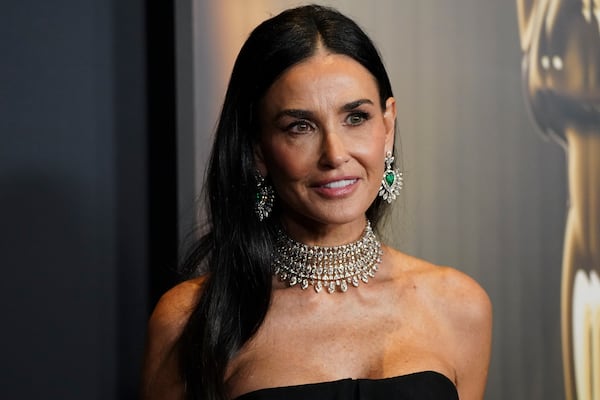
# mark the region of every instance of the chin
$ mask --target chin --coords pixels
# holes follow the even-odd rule
[[[305,225],[309,221],[314,221],[314,223],[321,225],[343,225],[352,223],[358,221],[364,222],[366,213],[377,195],[367,197],[365,196],[361,199],[356,196],[351,196],[347,198],[335,200],[325,200],[317,198],[306,199],[302,203],[291,204],[287,210],[283,210],[282,215],[282,219],[289,219],[298,221],[301,225]]]
[[[305,215],[306,217],[325,225],[343,225],[348,224],[359,221],[364,222],[365,219],[366,209],[355,210],[357,211],[345,209],[345,208],[341,206],[330,212],[313,213]]]

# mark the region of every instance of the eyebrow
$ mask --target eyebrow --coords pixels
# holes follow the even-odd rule
[[[287,109],[279,112],[275,115],[275,120],[277,120],[284,116],[288,116],[299,119],[310,119],[314,117],[314,113],[310,111],[306,110],[298,109]],[[373,105],[374,103],[369,99],[359,99],[343,105],[340,109],[345,112],[353,110],[359,107],[364,104],[368,104]]]
[[[312,118],[314,114],[310,111],[298,109],[287,109],[285,110],[279,111],[275,117],[275,121],[285,116],[288,116],[299,119],[310,119]]]
[[[349,111],[353,110],[357,108],[363,104],[368,104],[373,105],[374,103],[369,99],[361,99],[345,104],[342,108],[343,111]]]

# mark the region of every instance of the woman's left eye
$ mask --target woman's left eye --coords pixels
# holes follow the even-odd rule
[[[356,112],[349,114],[346,120],[346,121],[349,125],[356,126],[361,124],[367,120],[369,119],[369,117],[368,113],[362,112]]]

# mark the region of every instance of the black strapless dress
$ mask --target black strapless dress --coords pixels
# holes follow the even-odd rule
[[[459,400],[456,388],[451,380],[442,374],[431,371],[424,371],[395,377],[380,379],[343,379],[334,381],[310,384],[261,389],[239,396],[234,400],[358,400]]]

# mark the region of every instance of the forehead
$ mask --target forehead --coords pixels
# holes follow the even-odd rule
[[[375,105],[379,95],[376,81],[372,74],[357,61],[346,55],[318,51],[315,55],[289,68],[273,83],[266,93],[263,99],[263,108],[266,112],[273,108],[278,109],[282,107],[291,108],[304,108],[314,105],[345,103],[361,98],[370,98]]]

